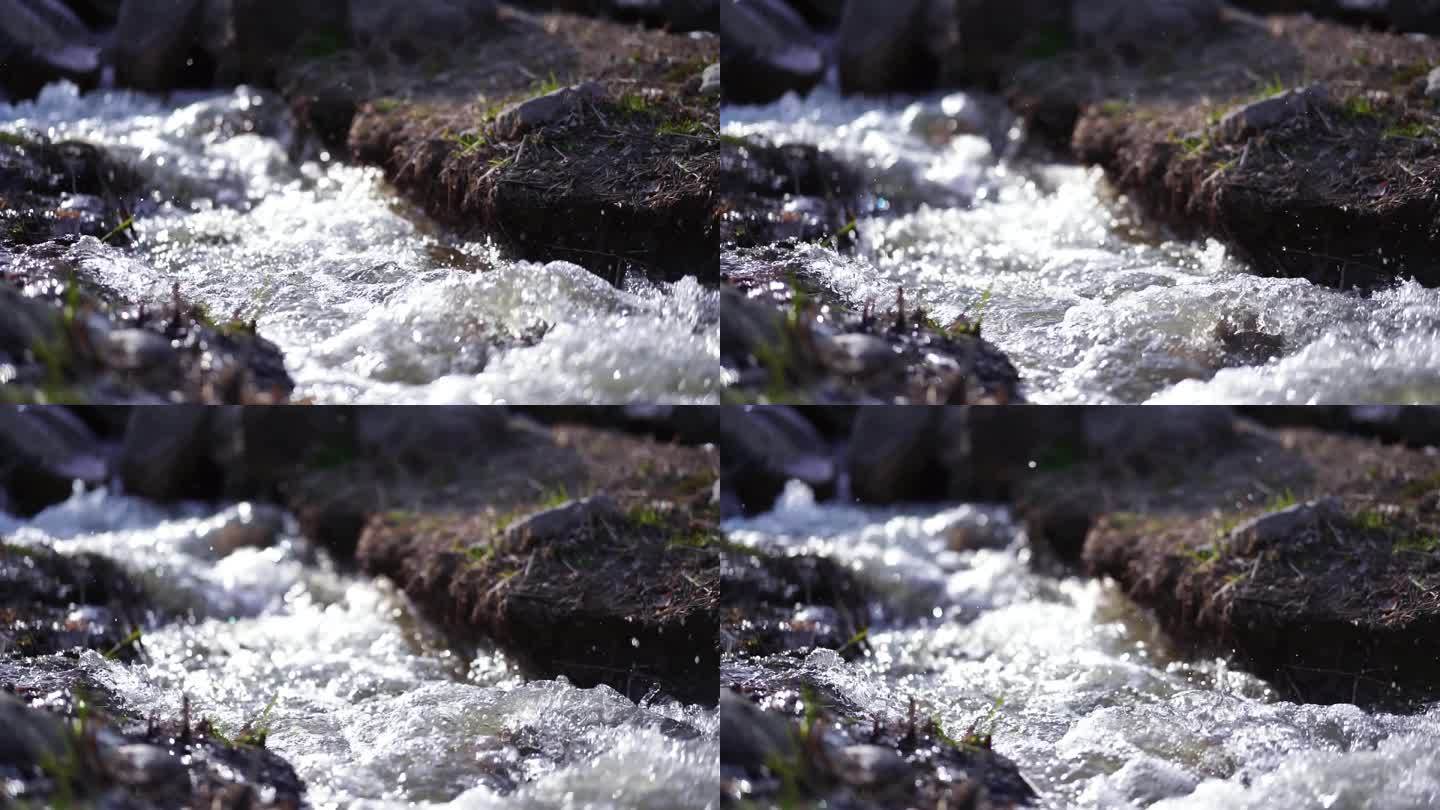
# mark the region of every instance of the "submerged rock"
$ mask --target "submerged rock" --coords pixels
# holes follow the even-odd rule
[[[138,646],[126,642],[150,619],[145,592],[115,562],[97,554],[62,554],[42,546],[0,544],[0,635],[0,654],[31,657],[77,649],[95,649],[129,661],[138,655]]]
[[[804,288],[807,261],[837,261],[828,247],[790,242],[722,253],[722,276],[732,283],[722,288],[722,319],[726,326],[722,337],[721,360],[733,380],[725,395],[729,401],[895,404],[1001,404],[1021,401],[1018,372],[1002,352],[980,336],[980,324],[961,317],[944,328],[920,308],[906,308],[902,292],[897,291],[896,310],[884,314],[867,306],[861,313],[848,312],[839,300],[810,296]]]
[[[721,552],[721,573],[724,586],[720,603],[722,651],[728,655],[761,656],[790,651],[837,650],[852,658],[864,653],[863,632],[870,626],[876,603],[869,587],[851,571],[828,558],[809,555],[786,555],[731,545]]]
[[[131,238],[121,226],[131,211],[141,204],[142,184],[139,174],[98,147],[79,141],[51,141],[0,132],[0,244],[37,244],[73,234],[103,237],[118,244],[127,244]]]

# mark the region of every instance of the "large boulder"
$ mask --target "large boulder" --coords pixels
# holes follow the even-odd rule
[[[478,30],[494,26],[497,7],[494,0],[367,0],[352,0],[349,5],[350,20],[356,45],[376,51],[385,51],[408,60],[415,60],[441,46],[459,46]]]
[[[882,93],[909,90],[925,90],[934,87],[938,64],[932,40],[937,20],[931,14],[946,5],[932,0],[900,0],[888,3],[851,2],[847,5],[839,31],[837,62],[842,90],[853,93]]]
[[[940,466],[941,425],[946,409],[932,406],[870,406],[862,409],[856,417],[847,452],[847,466],[854,496],[861,501],[882,504],[943,498],[948,490],[947,472]],[[963,441],[964,436],[950,436]]]
[[[740,408],[726,408],[721,411],[719,437],[725,491],[736,497],[744,510],[751,514],[767,511],[790,479],[807,484],[822,498],[831,492],[836,476],[836,467],[831,457],[831,450],[812,425],[797,411],[786,406],[751,406]]]
[[[825,59],[814,34],[802,18],[780,0],[736,0],[722,5],[720,16],[721,48],[726,79],[723,85],[724,100],[735,103],[762,103],[771,101],[791,91],[804,93],[820,82],[825,68]]]
[[[1075,0],[1072,6],[1072,20],[1076,36],[1080,44],[1136,55],[1157,51],[1183,38],[1202,36],[1217,27],[1221,21],[1219,0],[1146,0],[1140,3],[1129,0]]]
[[[205,19],[205,0],[127,0],[121,9],[106,60],[116,67],[116,80],[121,84],[147,90],[167,90],[180,85],[188,70],[194,68],[193,55],[199,52],[199,44]]]
[[[23,515],[33,514],[50,505],[70,496],[75,480],[97,485],[105,480],[107,472],[106,459],[97,439],[84,422],[63,407],[48,408],[5,406],[0,408],[0,487],[10,510]]]
[[[100,66],[99,49],[86,25],[59,0],[0,0],[0,90],[17,98],[32,97],[46,84],[62,78],[85,84],[93,84]]]

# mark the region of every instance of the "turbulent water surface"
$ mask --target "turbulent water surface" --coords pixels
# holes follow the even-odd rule
[[[866,164],[890,181],[922,179],[975,201],[968,207],[922,207],[908,214],[860,219],[860,255],[837,260],[833,253],[813,252],[812,268],[827,286],[860,307],[866,300],[891,301],[901,285],[909,301],[925,304],[944,322],[977,308],[987,289],[991,294],[983,309],[984,334],[1006,351],[1023,373],[1031,400],[1056,403],[1171,402],[1440,402],[1440,292],[1406,280],[1367,296],[1315,286],[1305,281],[1254,276],[1219,244],[1170,241],[1143,233],[1127,205],[1108,191],[1097,169],[1001,160],[1017,135],[962,94],[941,98],[847,99],[824,87],[802,100],[792,95],[764,107],[722,107],[725,134],[815,144]],[[937,140],[933,132],[999,130],[993,139],[967,134]]]
[[[1027,569],[1025,548],[1002,512],[968,506],[903,510],[818,506],[794,483],[773,512],[724,525],[731,539],[747,544],[828,554],[853,565],[916,618],[869,635],[874,655],[848,664],[827,649],[811,653],[804,666],[864,711],[904,718],[911,695],[938,713],[946,728],[993,727],[995,748],[1012,758],[1053,807],[1219,810],[1278,808],[1297,810],[1416,810],[1432,806],[1440,792],[1440,705],[1406,716],[1368,712],[1351,705],[1299,705],[1276,699],[1264,683],[1215,660],[1191,661],[1172,655],[1157,627],[1112,587],[1097,581],[1040,576]],[[990,550],[951,552],[943,538],[959,528],[1012,541],[1009,546]]]
[[[718,794],[718,711],[664,702],[635,704],[606,686],[582,690],[562,680],[522,682],[499,655],[488,653],[466,660],[428,635],[386,585],[337,573],[292,534],[270,549],[244,548],[222,557],[210,550],[214,528],[248,506],[238,505],[223,513],[207,507],[158,508],[143,501],[100,491],[78,496],[23,523],[0,514],[0,532],[16,543],[49,543],[62,551],[93,550],[116,558],[151,588],[163,608],[193,614],[195,621],[172,624],[144,634],[145,662],[128,665],[86,652],[80,664],[138,715],[180,716],[183,695],[189,695],[193,713],[207,716],[232,734],[268,710],[268,746],[290,762],[307,785],[307,799],[314,808],[378,808],[437,805],[480,810],[495,808],[703,808],[716,806]]]
[[[674,284],[656,284],[634,277],[618,290],[574,264],[514,262],[488,244],[453,241],[395,197],[374,170],[342,165],[297,143],[283,100],[243,88],[230,93],[178,95],[170,100],[129,92],[80,93],[70,84],[48,86],[35,101],[0,106],[0,129],[91,141],[134,163],[154,183],[156,210],[136,217],[137,249],[120,250],[90,239],[78,248],[89,267],[138,299],[179,282],[182,292],[217,315],[257,318],[260,333],[280,344],[299,386],[295,396],[325,402],[534,402],[713,401],[718,378],[718,306],[716,294],[689,277]],[[516,339],[544,333],[533,345],[516,345]]]

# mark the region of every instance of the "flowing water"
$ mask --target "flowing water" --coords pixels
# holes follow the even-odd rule
[[[1440,292],[1406,280],[1368,295],[1319,287],[1302,280],[1254,276],[1218,243],[1168,240],[1143,231],[1127,204],[1108,190],[1098,169],[1003,159],[1021,134],[965,94],[920,98],[846,99],[824,86],[803,99],[790,95],[766,107],[722,107],[722,127],[728,136],[760,136],[777,143],[812,143],[867,166],[885,179],[935,184],[973,202],[969,207],[923,207],[906,214],[860,218],[860,249],[853,258],[812,250],[809,265],[825,286],[854,304],[894,301],[897,286],[944,322],[983,306],[984,334],[1003,349],[1022,372],[1030,400],[1052,403],[1169,402],[1173,403],[1440,402]],[[994,138],[965,134],[935,139],[935,131],[999,131]],[[877,210],[909,208],[881,198]]]
[[[1278,700],[1261,680],[1230,669],[1220,660],[1187,660],[1174,654],[1153,622],[1111,586],[1095,580],[1059,579],[1029,571],[1025,546],[1003,510],[970,506],[886,510],[815,504],[808,491],[794,482],[779,504],[768,514],[726,522],[727,536],[743,544],[826,554],[851,564],[914,618],[868,634],[874,655],[848,663],[829,650],[817,650],[804,662],[813,677],[868,712],[904,718],[911,694],[938,713],[946,729],[993,726],[995,748],[1015,761],[1052,807],[1214,810],[1285,808],[1292,810],[1416,810],[1440,803],[1440,704],[1407,716],[1368,712],[1351,705],[1300,705]],[[1011,540],[1008,546],[972,551],[951,551],[943,538],[957,529]]]
[[[690,276],[670,285],[632,277],[618,290],[574,264],[513,261],[489,243],[455,241],[398,199],[375,170],[343,165],[324,152],[312,155],[297,141],[283,100],[242,87],[230,93],[178,94],[169,99],[129,92],[79,93],[72,84],[48,86],[35,101],[0,106],[0,129],[91,141],[134,163],[152,184],[155,210],[136,217],[137,247],[124,250],[86,239],[74,250],[82,264],[136,299],[168,294],[172,284],[219,316],[257,317],[260,333],[279,344],[298,386],[295,396],[323,402],[542,402],[714,401],[718,382],[718,297]],[[516,343],[544,332],[531,346]]]
[[[290,762],[307,785],[307,800],[315,808],[445,806],[457,810],[503,808],[709,808],[718,804],[718,710],[658,701],[636,705],[608,687],[580,689],[563,680],[523,682],[496,652],[462,657],[426,632],[388,585],[337,572],[290,531],[270,548],[243,548],[219,557],[209,545],[218,524],[244,517],[250,505],[158,507],[137,499],[96,491],[75,497],[24,522],[0,514],[0,533],[13,543],[48,543],[61,551],[95,551],[114,557],[145,583],[162,609],[194,616],[144,634],[145,663],[126,664],[86,652],[79,664],[139,716],[180,717],[183,695],[189,695],[192,710],[232,733],[268,710],[269,747]]]

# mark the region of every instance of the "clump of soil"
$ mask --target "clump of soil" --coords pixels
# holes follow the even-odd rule
[[[1421,652],[1440,629],[1440,458],[1421,451],[1302,429],[1274,433],[1246,427],[1235,445],[1212,457],[1165,472],[1141,475],[1081,464],[1043,474],[1026,484],[1028,500],[1043,501],[1047,494],[1090,505],[1082,562],[1091,574],[1113,577],[1135,601],[1154,610],[1171,636],[1202,650],[1233,654],[1240,665],[1264,677],[1290,699],[1321,703],[1404,704],[1412,698],[1434,695],[1440,663]],[[1263,515],[1277,515],[1258,525],[1247,522]]]
[[[1426,74],[1440,62],[1440,41],[1358,29],[1302,17],[1255,18],[1233,14],[1218,35],[1180,40],[1174,48],[1133,63],[1109,53],[1073,52],[1024,68],[1011,89],[1011,101],[1041,136],[1068,143],[1080,159],[1103,166],[1112,182],[1155,216],[1187,235],[1214,235],[1235,248],[1262,274],[1298,277],[1337,287],[1370,287],[1411,275],[1427,284],[1440,283],[1440,264],[1434,260],[1440,232],[1435,226],[1440,187],[1440,112],[1425,94]],[[1295,88],[1323,88],[1324,102],[1256,128],[1233,129],[1226,115]]]
[[[344,53],[294,69],[286,81],[288,95],[306,120],[331,144],[345,143],[356,160],[382,167],[388,179],[440,220],[462,229],[496,236],[528,260],[570,260],[612,280],[632,268],[666,280],[688,275],[714,278],[717,212],[714,190],[719,166],[717,98],[700,94],[700,73],[719,56],[714,37],[687,37],[561,14],[536,17],[504,10],[495,34],[473,48],[375,74],[361,53]],[[525,131],[503,131],[496,118],[516,103],[583,82],[594,83],[567,114]]]
[[[719,568],[717,550],[718,503],[713,502],[718,460],[705,448],[683,446],[568,425],[513,438],[484,455],[418,482],[361,464],[320,471],[292,488],[292,500],[306,524],[306,500],[313,497],[321,514],[309,532],[342,514],[347,525],[364,524],[355,559],[366,573],[390,577],[457,643],[495,642],[533,677],[565,675],[582,687],[605,683],[638,700],[654,687],[683,700],[713,704],[717,696]],[[511,530],[527,518],[584,497],[605,495],[616,508],[549,536]],[[343,505],[336,505],[335,483],[347,490]]]

